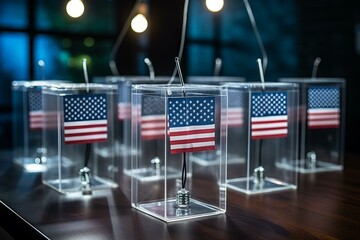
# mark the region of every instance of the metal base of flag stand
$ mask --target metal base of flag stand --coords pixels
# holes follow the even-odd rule
[[[184,211],[189,209],[190,205],[190,192],[187,190],[183,188],[178,191],[177,190],[176,199],[176,203],[177,207],[184,210]]]
[[[260,182],[256,182],[253,176],[250,179],[246,178],[242,178],[232,179],[227,181],[227,187],[234,190],[248,194],[257,194],[261,193],[279,191],[284,190],[297,189],[296,185],[291,184],[280,181],[279,180],[267,177],[262,181]]]
[[[92,183],[91,178],[90,169],[88,167],[84,167],[80,169],[79,173],[79,177],[82,187],[82,191],[83,195],[90,195],[92,194],[91,181]]]
[[[311,151],[307,153],[307,159],[306,164],[307,168],[316,168],[317,162],[316,164],[317,160],[317,157],[315,152],[313,151]]]
[[[254,169],[254,178],[253,180],[255,185],[258,185],[259,187],[264,185],[265,179],[265,169],[261,166],[260,166]]]

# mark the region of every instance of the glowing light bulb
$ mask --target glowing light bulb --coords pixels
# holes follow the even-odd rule
[[[206,5],[209,10],[213,12],[217,12],[221,10],[223,8],[224,4],[224,0],[206,0]]]
[[[77,18],[81,16],[84,12],[85,7],[84,6],[83,2],[80,0],[71,0],[67,3],[66,8],[66,10],[69,16],[75,18]]]
[[[147,28],[148,26],[148,22],[144,15],[140,14],[138,14],[132,19],[131,23],[131,27],[135,32],[140,33],[144,32]]]

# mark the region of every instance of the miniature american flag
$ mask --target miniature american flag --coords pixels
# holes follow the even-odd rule
[[[181,97],[179,98],[170,98],[168,101],[169,123],[170,149],[170,153],[174,154],[186,152],[193,152],[209,150],[215,150],[215,97]]]
[[[288,133],[288,127],[287,104],[287,92],[262,92],[258,93],[251,93],[251,139],[275,138],[286,137]]]
[[[143,98],[143,102],[141,110],[142,111],[141,116],[141,136],[143,140],[149,140],[160,139],[165,137],[166,129],[165,103],[164,98],[150,96],[146,96]],[[132,112],[136,114],[136,109]]]
[[[29,128],[32,130],[38,130],[43,128],[44,118],[44,113],[42,107],[42,97],[41,90],[37,89],[38,90],[34,89],[35,90],[31,90],[28,92],[29,108]]]
[[[97,142],[106,141],[108,136],[107,103],[106,94],[87,94],[85,95],[69,95],[64,97],[64,136],[66,144],[79,144]]]
[[[308,128],[338,128],[340,125],[340,89],[337,87],[322,87],[310,87],[308,90],[308,99],[307,120]]]

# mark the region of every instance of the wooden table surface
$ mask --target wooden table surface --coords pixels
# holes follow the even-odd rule
[[[41,173],[26,173],[12,163],[10,154],[1,154],[0,161],[0,225],[15,239],[74,239],[78,240],[107,239],[151,239],[301,239],[360,239],[360,160],[360,156],[352,155],[346,155],[344,170],[340,171],[305,174],[298,174],[298,188],[294,190],[289,190],[253,195],[248,195],[231,190],[227,191],[227,214],[172,223],[166,223],[147,215],[132,208],[126,193],[121,187],[113,189],[99,191],[88,197],[70,197],[59,194],[41,183]],[[29,237],[24,238],[24,234]]]

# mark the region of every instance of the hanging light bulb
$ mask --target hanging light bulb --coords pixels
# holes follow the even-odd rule
[[[135,32],[140,33],[144,32],[147,28],[148,26],[148,22],[144,15],[142,14],[137,14],[133,19],[131,22],[131,27]]]
[[[81,16],[84,12],[85,8],[83,2],[80,0],[71,0],[67,3],[66,7],[66,11],[69,16],[73,18],[77,18]]]
[[[148,14],[148,7],[147,3],[141,3],[137,11],[137,15],[133,18],[131,22],[131,26],[132,30],[138,33],[142,33],[143,32],[147,29],[148,25],[148,21],[147,21],[146,17]]]
[[[206,5],[208,9],[212,12],[217,12],[221,10],[223,8],[224,4],[224,0],[206,0]]]

